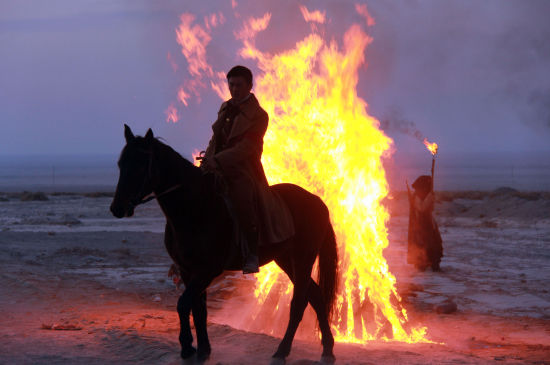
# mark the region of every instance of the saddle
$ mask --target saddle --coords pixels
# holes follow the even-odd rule
[[[248,253],[248,246],[244,231],[240,226],[234,205],[229,197],[227,184],[223,176],[220,174],[212,172],[208,172],[204,175],[207,176],[207,185],[214,190],[217,195],[221,197],[231,218],[233,230],[233,236],[231,239],[231,244],[239,248],[243,255],[243,257],[247,257]],[[266,229],[262,217],[258,216],[259,228],[259,236],[258,245],[259,247],[275,245],[287,241],[272,242],[267,238]],[[284,209],[283,216],[290,217],[290,211],[282,198],[275,192],[270,189],[271,198],[277,201],[278,209]],[[294,228],[292,225],[292,235],[287,238],[290,238],[294,233]],[[272,224],[277,222],[269,222]]]

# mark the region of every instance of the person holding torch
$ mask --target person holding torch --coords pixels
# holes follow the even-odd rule
[[[426,147],[431,151],[433,157],[432,161],[431,176],[423,175],[417,178],[412,185],[414,192],[412,192],[407,181],[407,186],[410,209],[408,233],[408,245],[407,262],[413,265],[420,271],[425,271],[430,265],[433,271],[440,271],[440,264],[443,253],[442,240],[437,223],[433,217],[433,213],[435,198],[433,188],[433,180],[435,160],[435,156],[437,152],[437,143],[430,144],[425,140]]]

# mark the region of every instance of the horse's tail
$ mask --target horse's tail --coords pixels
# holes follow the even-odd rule
[[[329,220],[328,229],[320,249],[319,256],[319,265],[318,282],[324,299],[326,312],[330,322],[336,297],[338,280],[338,272],[337,268],[338,264],[338,258],[337,245],[334,231],[332,225]]]

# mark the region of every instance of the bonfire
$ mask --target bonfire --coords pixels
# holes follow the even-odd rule
[[[365,29],[375,23],[364,5],[356,5],[356,11],[364,18],[362,23],[351,24],[345,33],[336,39],[327,39],[323,27],[329,22],[325,12],[300,6],[300,11],[312,30],[293,46],[279,52],[270,52],[255,43],[258,34],[277,30],[269,28],[271,16],[269,12],[259,17],[236,17],[232,20],[220,13],[205,16],[202,21],[193,14],[182,14],[180,24],[176,31],[177,40],[186,59],[189,76],[178,91],[179,107],[186,107],[194,96],[198,102],[208,86],[223,100],[227,100],[224,71],[217,70],[209,63],[208,43],[234,24],[239,24],[231,31],[242,46],[236,53],[242,62],[257,67],[254,92],[270,116],[270,124],[264,140],[263,164],[270,184],[289,182],[302,186],[323,199],[329,207],[339,246],[340,281],[336,313],[331,325],[337,341],[360,343],[377,339],[410,342],[426,342],[426,328],[411,326],[397,290],[395,277],[389,270],[383,251],[388,246],[387,223],[389,216],[381,201],[389,194],[382,158],[390,155],[392,140],[381,131],[379,121],[368,113],[368,103],[357,94],[359,70],[365,63],[365,51],[371,40]],[[292,285],[273,262],[256,275],[255,302],[240,314],[246,317],[239,327],[276,334],[281,311],[287,314]],[[167,111],[167,120],[173,122],[176,114],[172,104]]]

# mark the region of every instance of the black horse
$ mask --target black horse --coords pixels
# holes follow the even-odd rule
[[[110,209],[114,216],[119,218],[132,216],[136,206],[153,194],[166,217],[165,244],[169,254],[179,269],[185,288],[177,303],[180,325],[181,356],[185,359],[196,354],[198,361],[204,361],[210,356],[211,348],[207,333],[207,317],[206,290],[210,283],[225,270],[242,270],[242,253],[232,238],[233,232],[233,221],[224,201],[209,177],[167,145],[155,138],[150,128],[144,137],[134,136],[130,128],[125,125],[126,144],[118,162],[120,174],[115,196]],[[294,290],[291,303],[289,323],[284,337],[272,359],[272,363],[283,363],[289,354],[294,336],[308,301],[316,312],[322,337],[323,351],[321,361],[332,364],[335,360],[333,353],[334,340],[330,328],[329,321],[335,299],[337,279],[337,246],[327,207],[320,198],[295,185],[289,184],[279,184],[270,187],[283,198],[291,212],[295,227],[295,236],[286,242],[269,246],[262,246],[259,250],[260,264],[264,265],[273,260],[284,270],[294,284]],[[197,339],[197,350],[192,345],[193,340],[189,318],[191,312],[193,315]],[[311,277],[312,267],[319,256],[319,272],[318,285]]]

